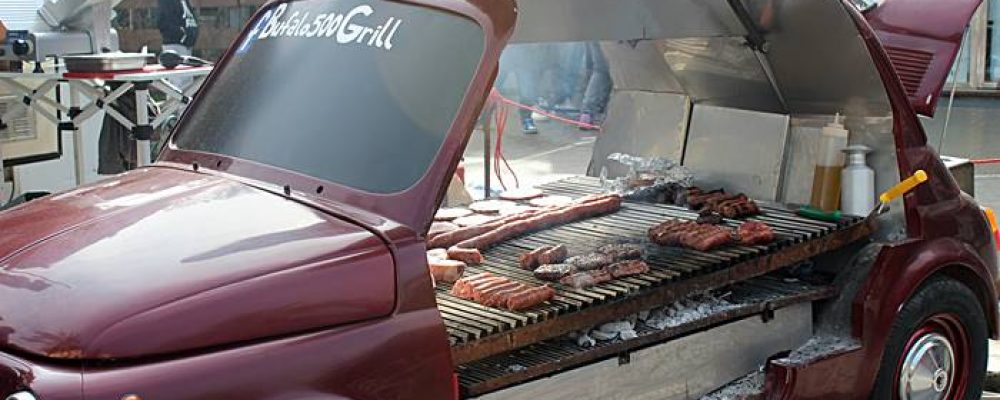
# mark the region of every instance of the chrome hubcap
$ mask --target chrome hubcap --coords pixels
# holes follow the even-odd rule
[[[904,400],[931,400],[946,399],[950,392],[954,376],[955,353],[953,347],[945,337],[936,333],[929,333],[920,337],[912,346],[903,361],[899,381],[899,399]]]

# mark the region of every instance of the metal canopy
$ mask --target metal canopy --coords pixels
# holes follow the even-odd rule
[[[578,41],[599,41],[728,36],[745,36],[746,32],[726,0],[523,0],[518,3],[518,22],[511,43]]]
[[[842,0],[809,0],[787,1],[761,0],[522,0],[519,4],[519,19],[512,42],[613,41],[652,40],[662,52],[671,72],[694,103],[766,112],[789,114],[834,114],[848,107],[865,109],[867,115],[887,115],[889,110],[884,88],[867,49]]]

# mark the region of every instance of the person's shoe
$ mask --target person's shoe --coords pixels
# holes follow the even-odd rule
[[[531,117],[522,119],[522,132],[525,134],[538,134],[538,129],[534,121]]]
[[[592,114],[585,112],[580,114],[578,118],[578,122],[582,124],[593,125],[594,123],[594,119]],[[582,130],[595,130],[595,128],[580,126],[579,129]]]

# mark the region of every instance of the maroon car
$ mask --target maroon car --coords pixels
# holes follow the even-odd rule
[[[9,399],[214,399],[697,398],[735,380],[756,390],[723,389],[716,398],[819,399],[978,399],[986,364],[986,339],[998,338],[996,253],[991,228],[976,202],[962,191],[927,140],[916,113],[931,114],[968,20],[980,1],[887,0],[878,4],[829,0],[772,1],[524,0],[520,8],[508,0],[278,0],[263,6],[220,63],[153,165],[0,212],[0,394]],[[748,218],[775,229],[775,242],[702,251],[643,243],[648,228],[666,220],[698,217],[684,207],[626,199],[617,212],[529,233],[483,250],[487,263],[467,269],[537,286],[543,283],[517,266],[517,256],[538,246],[566,244],[573,254],[621,240],[641,243],[649,270],[582,289],[556,283],[554,299],[527,310],[507,310],[452,296],[446,283],[434,286],[428,273],[426,235],[498,73],[498,59],[509,42],[603,41],[616,84],[605,129],[595,145],[592,177],[614,152],[676,158],[696,174],[696,184],[727,186],[757,198],[763,213]],[[809,138],[837,112],[846,115],[853,143],[869,145],[880,192],[923,169],[930,179],[876,214],[812,220],[797,213],[796,203],[812,182]],[[578,177],[541,186],[546,194],[579,197],[606,191],[597,178]]]

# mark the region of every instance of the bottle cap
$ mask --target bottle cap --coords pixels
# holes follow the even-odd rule
[[[873,148],[863,145],[851,145],[841,150],[847,154],[866,154],[871,152]]]
[[[823,134],[831,136],[845,137],[846,138],[849,134],[848,130],[845,127],[841,122],[841,116],[838,112],[835,116],[834,121],[826,125],[823,129]]]

